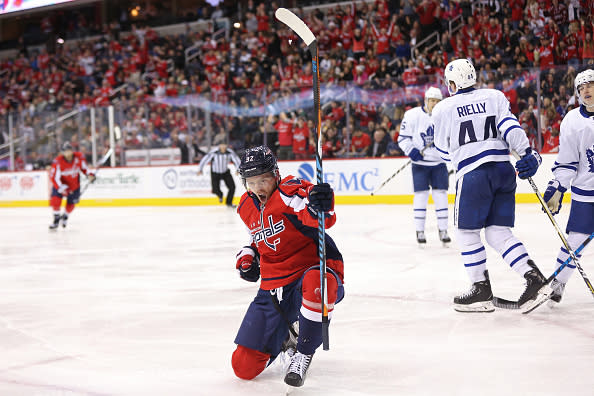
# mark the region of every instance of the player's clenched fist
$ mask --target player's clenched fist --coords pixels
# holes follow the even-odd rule
[[[308,194],[309,206],[312,210],[326,212],[334,210],[334,193],[331,187],[328,183],[322,183],[317,185],[313,185],[310,189]]]
[[[241,278],[245,280],[251,282],[257,282],[260,276],[259,254],[253,247],[249,246],[244,246],[236,256],[237,259],[236,268],[238,271]]]

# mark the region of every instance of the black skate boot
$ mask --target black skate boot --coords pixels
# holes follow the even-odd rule
[[[486,279],[483,281],[475,282],[469,291],[461,295],[454,298],[454,309],[459,312],[493,312],[495,309],[492,302],[493,298],[488,272],[486,269],[484,273]]]
[[[426,239],[424,231],[416,231],[416,235],[417,241],[419,244],[426,244]]]
[[[65,213],[63,215],[62,213],[61,220],[62,226],[64,229],[67,225],[68,219],[68,215],[69,214]]]
[[[447,230],[439,230],[439,236],[440,240],[443,244],[450,243],[451,241],[451,239],[448,234]]]
[[[532,269],[525,273],[524,276],[526,282],[524,291],[518,300],[518,305],[524,314],[530,312],[543,303],[548,299],[552,291],[551,287],[547,283],[546,279],[532,260],[528,260],[527,263]]]
[[[54,214],[53,223],[49,225],[49,229],[52,230],[54,230],[58,228],[61,217],[60,214]]]
[[[313,355],[307,355],[297,351],[291,359],[291,363],[288,370],[284,380],[286,384],[294,387],[298,387],[303,386],[306,375],[308,369],[312,359]]]
[[[553,279],[550,285],[552,292],[550,296],[550,300],[555,303],[560,303],[565,287],[565,283],[563,283],[557,280],[558,279]]]

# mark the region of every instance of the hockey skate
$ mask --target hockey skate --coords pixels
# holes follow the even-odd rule
[[[439,230],[439,238],[443,245],[446,246],[448,245],[446,244],[451,242],[451,239],[448,234],[447,230]]]
[[[560,303],[565,287],[565,283],[560,282],[556,279],[553,279],[551,283],[550,284],[552,291],[550,295],[550,300],[548,305],[550,306],[554,306],[559,303]]]
[[[310,364],[312,359],[313,355],[307,355],[297,351],[291,359],[291,363],[288,369],[284,380],[286,384],[295,387],[301,387],[304,383],[305,378]]]
[[[52,230],[54,230],[58,228],[61,217],[60,214],[54,214],[53,223],[49,225],[49,229]]]
[[[492,301],[493,297],[488,272],[485,270],[484,274],[486,278],[484,281],[475,282],[469,291],[461,295],[454,298],[454,309],[459,312],[493,312],[495,309]]]
[[[518,300],[518,305],[522,311],[522,313],[528,313],[547,301],[552,291],[551,287],[547,282],[546,278],[545,278],[532,260],[528,260],[528,264],[532,269],[525,273],[524,277],[526,281],[526,286],[524,291]]]
[[[67,226],[68,218],[68,214],[64,213],[61,217],[61,223],[63,228],[65,228]]]
[[[418,244],[422,246],[423,245],[427,243],[424,231],[416,231],[416,236]]]

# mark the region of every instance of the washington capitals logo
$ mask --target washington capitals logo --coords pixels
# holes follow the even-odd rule
[[[284,221],[282,219],[278,222],[275,223],[271,215],[267,216],[269,227],[261,228],[254,232],[253,237],[256,244],[262,242],[271,249],[276,251],[276,247],[280,242],[280,238],[276,238],[270,243],[268,239],[274,236],[279,234],[285,230]]]
[[[589,165],[589,172],[594,173],[594,145],[592,148],[588,149],[586,149],[586,154]]]

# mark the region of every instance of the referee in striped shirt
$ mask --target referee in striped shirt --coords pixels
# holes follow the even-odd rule
[[[232,208],[235,207],[232,202],[235,190],[235,184],[228,166],[230,161],[232,161],[238,171],[240,164],[240,160],[236,153],[233,150],[229,149],[227,143],[220,143],[217,147],[211,150],[207,155],[203,157],[199,164],[198,175],[202,175],[204,166],[209,163],[211,164],[211,176],[212,192],[219,198],[219,202],[222,202],[223,198],[223,194],[220,188],[220,183],[222,179],[225,182],[228,192],[226,199],[226,205]]]

